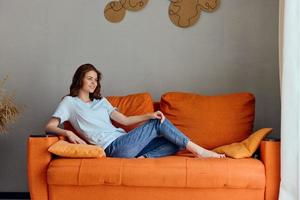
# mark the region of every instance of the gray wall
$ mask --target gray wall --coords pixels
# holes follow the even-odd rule
[[[277,0],[221,0],[221,7],[215,12],[202,14],[197,24],[187,29],[182,29],[173,25],[168,17],[169,0],[151,0],[146,8],[138,13],[127,12],[125,19],[120,24],[112,24],[104,19],[103,10],[108,0],[25,0],[0,0],[0,79],[8,73],[10,77],[5,87],[10,91],[16,90],[17,103],[27,106],[22,115],[11,127],[8,135],[0,136],[0,191],[28,191],[26,169],[26,143],[29,135],[43,133],[44,126],[63,95],[67,93],[73,73],[78,66],[88,62],[94,64],[103,72],[102,91],[104,96],[113,95],[122,95],[146,91],[152,94],[154,100],[158,100],[163,93],[169,91],[184,91],[210,95],[244,91],[253,92],[256,97],[256,114],[255,129],[266,127],[273,127],[275,136],[279,137],[280,123],[280,107],[277,46],[278,4]]]

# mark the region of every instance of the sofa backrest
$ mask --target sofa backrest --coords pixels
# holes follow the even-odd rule
[[[170,121],[193,141],[205,148],[211,149],[223,145],[241,141],[246,138],[252,133],[255,111],[255,99],[253,94],[247,92],[210,96],[206,96],[192,93],[176,92],[168,92],[161,96],[160,102],[153,102],[149,93],[145,93],[133,94],[125,96],[109,96],[107,98],[113,106],[117,107],[120,112],[128,116],[144,114],[158,110],[161,110]],[[126,127],[112,120],[112,122],[115,126],[123,128],[128,132],[140,124],[137,124]],[[70,123],[68,121],[64,123],[64,128],[77,133]]]
[[[192,93],[174,92],[169,92],[162,95],[160,102],[160,109],[173,124],[193,141],[205,148],[211,149],[223,145],[240,141],[248,137],[252,133],[255,111],[255,99],[253,94],[245,92],[212,96],[206,96]]]

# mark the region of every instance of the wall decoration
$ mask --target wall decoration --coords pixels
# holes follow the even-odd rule
[[[147,4],[149,0],[120,0],[118,1],[112,1],[107,4],[104,10],[104,15],[107,20],[111,22],[116,23],[122,21],[125,16],[126,12],[126,10],[133,11],[138,11],[144,8]]]
[[[212,12],[216,10],[219,6],[220,4],[220,0],[198,0],[202,10],[208,12]]]
[[[125,9],[132,11],[138,11],[144,8],[148,2],[148,0],[120,0],[121,3]]]
[[[118,1],[112,1],[107,4],[104,10],[104,15],[107,20],[111,22],[116,23],[122,21],[126,13],[124,8],[120,2]]]
[[[8,125],[11,123],[16,122],[17,117],[18,117],[26,106],[24,105],[18,105],[14,102],[16,101],[15,97],[15,93],[9,94],[4,87],[4,85],[7,79],[8,79],[8,75],[6,75],[6,77],[2,80],[0,80],[0,135],[8,133]]]
[[[200,16],[201,10],[200,5],[197,0],[171,0],[171,2],[169,8],[169,17],[172,22],[176,25],[180,27],[187,27],[191,26],[197,22]]]
[[[219,6],[220,2],[219,0],[170,0],[169,13],[169,17],[173,24],[182,28],[186,28],[191,26],[195,24],[198,20],[202,11],[211,12],[215,11]]]
[[[213,12],[218,8],[220,4],[220,0],[170,0],[169,11],[169,17],[173,24],[177,26],[182,28],[186,28],[191,26],[195,24],[198,20],[202,11],[209,12]],[[104,11],[105,18],[109,21],[115,23],[122,21],[125,18],[126,10],[133,11],[138,11],[144,8],[147,4],[149,0],[115,0],[108,3],[105,8]]]

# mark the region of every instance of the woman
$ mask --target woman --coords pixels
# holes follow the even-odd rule
[[[84,144],[88,143],[100,146],[105,149],[106,155],[110,157],[141,158],[152,158],[166,156],[174,154],[182,149],[186,149],[194,154],[198,157],[212,157],[221,158],[226,156],[205,149],[190,141],[190,139],[181,132],[165,117],[161,111],[134,116],[126,116],[119,112],[116,107],[113,107],[106,98],[101,96],[101,86],[100,82],[102,75],[92,64],[84,64],[77,69],[73,77],[72,83],[70,87],[70,94],[66,95],[62,100],[46,126],[46,132],[50,132],[65,136],[73,143]],[[134,124],[145,121],[146,122],[127,133],[121,128],[117,128],[111,124],[111,119],[116,121],[121,124],[126,125]],[[59,128],[58,125],[65,121],[69,121],[80,136],[71,131]]]

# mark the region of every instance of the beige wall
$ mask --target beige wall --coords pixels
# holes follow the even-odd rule
[[[174,26],[168,18],[169,0],[151,0],[144,10],[136,13],[128,12],[124,20],[118,24],[113,24],[106,21],[103,15],[103,10],[108,0],[99,0],[0,0],[0,79],[6,74],[10,75],[6,89],[16,91],[17,102],[27,106],[23,114],[10,130],[9,136],[0,136],[0,192],[11,191],[28,191],[26,172],[26,141],[29,134],[43,134],[43,128],[62,96],[67,93],[75,69],[81,64],[89,62],[97,66],[105,74],[102,82],[104,95],[122,95],[146,91],[152,94],[154,100],[158,100],[163,93],[169,91],[185,91],[210,95],[244,91],[253,92],[256,97],[256,114],[255,129],[263,127],[274,127],[274,136],[279,136],[280,116],[280,107],[277,52],[278,2],[274,0],[221,0],[221,7],[215,13],[203,13],[195,26],[184,30]]]

